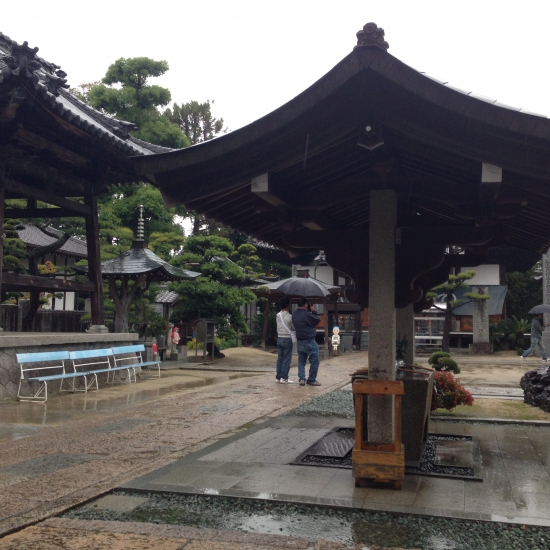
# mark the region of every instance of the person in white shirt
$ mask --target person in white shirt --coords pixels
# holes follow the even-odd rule
[[[280,383],[294,383],[289,378],[289,374],[292,357],[293,343],[292,334],[294,331],[294,326],[292,320],[292,316],[290,313],[291,304],[289,298],[285,296],[279,302],[280,311],[276,317],[278,338],[277,341],[277,348],[278,356],[276,370],[276,381]]]

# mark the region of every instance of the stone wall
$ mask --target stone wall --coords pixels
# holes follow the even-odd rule
[[[129,334],[49,333],[12,333],[6,332],[0,334],[0,399],[16,399],[20,377],[20,369],[16,359],[16,353],[30,353],[64,351],[75,351],[87,349],[97,349],[136,344],[138,334]],[[59,380],[48,384],[48,394],[58,392]],[[25,395],[31,395],[32,390],[26,382],[27,388],[23,390]]]

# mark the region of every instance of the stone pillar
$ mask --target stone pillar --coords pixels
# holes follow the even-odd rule
[[[4,219],[5,197],[5,168],[4,164],[0,164],[0,301],[1,303],[2,289],[2,276],[3,254],[3,239]],[[0,325],[0,332],[3,332],[3,329]]]
[[[491,354],[494,350],[489,338],[489,325],[488,300],[480,300],[473,303],[473,344],[470,349],[471,354]],[[482,294],[488,294],[488,287],[477,287],[477,293]]]
[[[396,334],[395,291],[395,234],[397,219],[397,199],[394,190],[372,190],[370,194],[369,259],[369,380],[395,380]],[[368,400],[368,441],[375,443],[391,443],[393,439],[394,408],[392,396],[370,396]]]
[[[401,340],[405,337],[408,343],[405,360],[408,365],[413,365],[415,361],[415,333],[414,312],[413,305],[409,304],[407,307],[398,309],[396,311],[396,340]]]
[[[542,303],[545,304],[550,305],[550,251],[542,256],[542,273],[543,277],[542,294]],[[542,334],[542,340],[547,352],[550,350],[550,314],[544,314],[544,323],[547,325]],[[540,352],[538,346],[535,350],[536,355],[539,356]]]

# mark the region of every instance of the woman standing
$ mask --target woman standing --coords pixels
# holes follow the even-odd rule
[[[289,378],[289,372],[291,363],[293,346],[293,340],[295,340],[295,332],[290,311],[291,304],[289,298],[285,296],[279,302],[280,310],[276,317],[278,335],[277,344],[278,358],[277,360],[276,381],[280,383],[294,383]]]

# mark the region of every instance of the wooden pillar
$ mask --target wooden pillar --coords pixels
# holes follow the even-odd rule
[[[5,165],[0,163],[0,301],[1,303],[2,289],[2,276],[3,254],[3,241],[4,219],[5,197]],[[0,332],[3,332],[3,329],[0,325]]]
[[[262,341],[261,345],[262,349],[266,350],[266,340],[268,325],[269,308],[270,304],[270,299],[269,294],[266,299],[265,309],[264,314],[263,324]]]
[[[85,217],[88,260],[88,274],[90,282],[94,283],[95,291],[91,293],[91,309],[92,325],[89,331],[102,333],[108,331],[104,324],[105,323],[103,299],[103,290],[101,268],[98,215],[97,208],[97,200],[91,189],[85,196],[85,204],[89,206],[91,210],[91,214]]]

